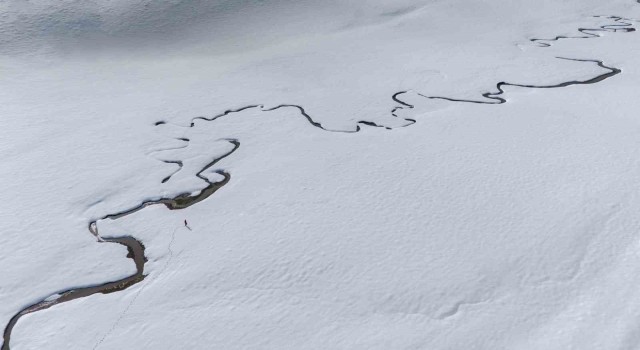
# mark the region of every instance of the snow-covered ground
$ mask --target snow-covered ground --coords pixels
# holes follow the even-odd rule
[[[640,34],[621,30],[640,23],[640,5],[633,0],[509,1],[432,0],[286,1],[165,1],[127,0],[99,2],[13,0],[0,3],[0,141],[2,193],[7,202],[0,218],[0,320],[4,326],[21,309],[65,290],[104,283],[133,274],[136,268],[122,245],[96,242],[86,226],[96,219],[102,237],[131,235],[144,243],[148,260],[143,281],[123,291],[78,299],[23,316],[12,331],[12,349],[640,349],[640,125],[637,87],[640,82]],[[208,163],[230,151],[235,139],[241,146],[202,174],[217,182],[216,169],[230,173],[231,181],[209,198],[180,211],[154,205],[117,220],[97,220],[153,200],[201,190],[207,183],[195,175]],[[505,104],[458,102],[430,97],[497,103],[481,94],[496,91],[498,82],[554,88],[503,87]],[[597,38],[530,42],[560,36],[590,36],[579,28],[602,28]],[[226,111],[257,105],[207,122]]]

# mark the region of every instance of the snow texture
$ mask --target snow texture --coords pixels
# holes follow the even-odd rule
[[[97,242],[87,226],[95,220],[101,237],[134,236],[146,246],[145,279],[122,291],[77,299],[20,317],[11,335],[11,349],[635,349],[640,347],[640,254],[640,125],[637,87],[640,82],[640,35],[630,30],[639,24],[640,5],[632,0],[509,1],[467,0],[232,1],[140,0],[94,1],[0,1],[0,141],[2,194],[8,200],[0,218],[0,319],[3,325],[24,308],[40,301],[55,302],[63,291],[121,279],[137,271],[124,246]],[[104,217],[181,194],[196,196],[210,183],[224,181],[229,180],[210,197],[179,211],[154,204],[115,220]]]

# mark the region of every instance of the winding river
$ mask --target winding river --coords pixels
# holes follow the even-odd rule
[[[10,341],[13,328],[22,316],[73,300],[99,293],[105,294],[122,291],[140,282],[145,279],[144,268],[147,260],[143,243],[131,236],[115,237],[101,237],[98,232],[98,221],[108,219],[115,220],[132,214],[149,206],[163,204],[170,210],[178,210],[187,208],[208,198],[230,181],[231,175],[222,169],[214,171],[223,177],[221,181],[211,182],[202,174],[221,160],[233,154],[241,145],[237,139],[226,139],[233,146],[230,151],[214,159],[195,175],[208,185],[197,194],[183,193],[174,197],[145,201],[137,206],[121,212],[110,214],[89,223],[88,230],[102,243],[114,243],[124,245],[128,251],[127,257],[133,260],[137,269],[133,275],[114,281],[107,282],[94,286],[79,288],[72,288],[56,293],[41,301],[24,308],[14,315],[4,329],[2,350],[10,350]],[[557,57],[561,59],[583,62],[593,63],[606,70],[605,73],[584,81],[575,80],[549,85],[533,85],[499,82],[496,86],[497,91],[483,93],[484,100],[469,100],[417,94],[428,99],[437,99],[457,102],[483,104],[502,104],[508,101],[501,96],[505,93],[504,87],[508,86],[539,89],[561,88],[576,85],[595,84],[621,73],[620,69],[607,66],[600,60],[577,59]],[[360,124],[375,127],[383,127],[371,121],[357,121],[355,130],[335,130],[327,129],[309,115],[302,106],[291,104],[282,104],[266,110],[263,105],[257,104],[223,112],[210,118],[204,117],[193,118],[189,127],[195,127],[195,120],[210,121],[249,109],[256,108],[266,112],[284,108],[295,108],[313,126],[327,131],[352,133],[360,131]],[[564,39],[587,39],[600,36],[595,32],[631,32],[635,31],[628,19],[616,16],[608,16],[603,18],[614,20],[614,24],[604,25],[598,28],[581,28],[577,30],[585,36],[560,36],[550,39],[530,39],[530,41],[545,47],[551,46],[549,42]],[[394,94],[391,99],[400,105],[392,109],[391,113],[395,118],[397,110],[415,107],[399,98],[409,91],[401,91]],[[178,165],[180,171],[183,165],[180,160],[163,162]],[[410,125],[416,122],[414,119],[402,118]],[[162,180],[163,184],[170,179],[177,171]],[[166,124],[166,121],[158,121],[155,126]],[[177,139],[188,143],[189,139],[179,138]]]

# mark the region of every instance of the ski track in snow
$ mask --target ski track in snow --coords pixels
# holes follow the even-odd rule
[[[145,280],[144,264],[147,260],[144,254],[144,245],[132,236],[102,238],[98,233],[97,222],[108,219],[115,220],[134,213],[152,205],[162,204],[171,210],[184,209],[207,198],[230,181],[231,175],[222,169],[213,171],[223,177],[223,181],[211,182],[202,174],[223,159],[234,153],[241,145],[237,139],[223,139],[233,146],[231,150],[213,160],[194,175],[208,184],[198,194],[184,193],[172,198],[163,198],[144,201],[137,206],[117,213],[106,215],[100,219],[90,222],[88,226],[89,232],[97,238],[98,242],[116,243],[124,245],[130,250],[126,258],[131,258],[136,264],[137,270],[135,274],[116,281],[103,283],[99,285],[81,288],[72,288],[52,294],[41,301],[23,308],[11,318],[4,331],[2,350],[10,350],[10,339],[12,330],[22,316],[66,302],[98,293],[107,293],[121,291]],[[483,100],[458,99],[439,96],[429,96],[417,93],[420,96],[429,99],[478,104],[502,104],[507,102],[504,87],[508,86],[537,89],[546,89],[567,87],[575,85],[584,85],[595,84],[621,73],[621,69],[607,66],[601,60],[556,57],[560,59],[596,64],[607,72],[587,80],[575,80],[549,85],[534,85],[500,82],[496,84],[497,91],[482,93]],[[266,108],[261,104],[254,104],[235,109],[230,109],[211,117],[194,117],[188,126],[175,125],[187,128],[195,127],[195,120],[202,120],[212,122],[220,118],[250,109],[259,109],[264,112],[274,111],[284,108],[295,108],[313,126],[329,132],[354,133],[361,131],[361,125],[393,129],[371,121],[361,120],[357,122],[355,130],[336,130],[328,129],[309,115],[302,106],[293,104],[281,104],[271,108]],[[632,32],[636,30],[631,22],[638,22],[638,20],[615,16],[593,16],[613,20],[613,24],[606,24],[596,28],[580,28],[576,29],[584,36],[557,36],[550,39],[534,38],[528,40],[540,47],[550,47],[551,43],[566,39],[588,39],[600,37],[599,32]],[[393,117],[404,119],[408,124],[399,127],[411,126],[417,120],[399,117],[396,112],[403,109],[411,109],[415,106],[402,100],[400,96],[413,90],[395,92],[390,98],[399,105],[390,110]],[[145,288],[146,284],[139,289],[109,330],[101,338],[92,349],[97,349],[107,337],[111,334]],[[454,307],[439,315],[434,319],[442,320],[457,314],[462,305],[482,303],[482,301],[474,302],[459,302]],[[160,181],[164,184],[183,168],[183,160],[160,160],[166,164],[176,164],[179,168]],[[168,248],[169,256],[159,275],[166,270],[174,255],[172,249],[177,228],[173,232]],[[186,143],[178,147],[156,150],[149,154],[188,147],[190,140],[186,138],[174,138]],[[156,122],[155,126],[169,124],[165,120]],[[635,1],[640,4],[640,0]]]
[[[108,337],[109,337],[116,328],[120,322],[126,315],[133,305],[139,296],[144,290],[148,284],[144,284],[135,294],[122,313],[118,317],[111,327],[100,339],[94,346],[91,350],[96,350],[104,341]],[[167,248],[168,257],[165,263],[161,269],[156,275],[156,279],[167,269],[174,257],[174,253],[172,248],[175,240],[175,236],[177,231],[179,227],[178,226],[174,228],[171,237],[171,239]]]

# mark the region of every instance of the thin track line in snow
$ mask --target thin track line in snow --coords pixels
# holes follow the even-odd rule
[[[132,299],[110,328],[94,346],[91,350],[96,350],[104,341],[108,337],[109,337],[129,311],[139,296],[145,289],[150,283],[146,283],[138,290]],[[172,232],[171,239],[167,248],[169,256],[162,268],[157,274],[154,279],[156,279],[165,272],[168,267],[174,256],[172,248],[175,238],[176,233],[180,225],[177,225]]]

